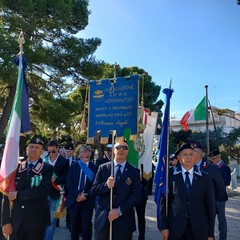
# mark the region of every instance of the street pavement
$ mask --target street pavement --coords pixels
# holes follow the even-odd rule
[[[228,240],[240,240],[240,185],[238,184],[239,187],[233,192],[229,187],[228,191],[229,199],[226,203],[226,215],[228,226]],[[146,240],[160,240],[161,238],[159,230],[157,229],[156,212],[156,205],[154,201],[154,196],[150,196],[147,202],[146,211]],[[60,227],[57,228],[55,233],[54,240],[70,240],[70,234],[68,230],[65,226],[65,220],[61,219],[60,223]],[[215,239],[218,240],[217,221],[216,219],[215,232]],[[136,231],[133,236],[133,240],[137,240],[138,232]],[[92,240],[95,239],[93,235]]]

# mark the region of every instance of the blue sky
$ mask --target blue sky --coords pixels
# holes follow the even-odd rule
[[[103,42],[95,53],[96,58],[112,64],[116,62],[122,67],[137,66],[144,69],[152,77],[152,81],[163,88],[167,88],[171,78],[174,91],[171,101],[171,117],[181,118],[186,111],[196,107],[205,94],[205,85],[208,85],[208,95],[211,105],[221,108],[228,108],[240,113],[240,6],[236,4],[236,0],[155,0],[89,0],[89,9],[91,13],[89,19],[89,25],[80,33],[80,37],[99,37]],[[165,95],[161,93],[160,98],[165,101]]]

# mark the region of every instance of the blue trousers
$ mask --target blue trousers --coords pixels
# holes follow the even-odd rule
[[[56,227],[56,223],[57,219],[55,218],[54,217],[55,205],[56,207],[57,200],[53,200],[49,198],[48,201],[50,210],[51,224],[51,225],[47,227],[45,233],[44,240],[53,240],[54,235]]]
[[[226,240],[227,238],[227,223],[225,213],[225,201],[217,201],[216,203],[217,211],[218,223],[219,223],[218,227],[219,233],[219,240]]]

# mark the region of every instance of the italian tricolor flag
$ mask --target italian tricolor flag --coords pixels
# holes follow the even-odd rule
[[[184,131],[188,131],[188,125],[191,121],[192,122],[203,120],[206,120],[206,98],[205,96],[197,106],[195,109],[192,109],[185,113],[180,122],[180,123],[183,127]]]
[[[28,104],[28,89],[26,77],[26,73],[25,73],[27,65],[26,60],[21,53],[18,57],[13,60],[18,66],[18,79],[17,86],[10,118],[8,128],[4,151],[0,171],[0,191],[6,194],[10,191],[15,190],[14,179],[19,160],[19,151],[20,133],[26,133],[30,131],[30,122]]]

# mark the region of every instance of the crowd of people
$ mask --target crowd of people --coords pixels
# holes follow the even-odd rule
[[[137,214],[138,240],[145,240],[145,212],[148,196],[146,186],[146,180],[141,176],[143,172],[126,161],[129,150],[128,143],[125,138],[106,146],[106,154],[102,157],[93,162],[91,146],[83,144],[80,148],[79,153],[75,157],[74,144],[68,143],[62,148],[56,140],[50,140],[46,146],[48,153],[47,157],[41,158],[45,148],[44,143],[39,136],[34,136],[26,146],[26,158],[19,162],[15,178],[15,189],[10,191],[8,195],[1,195],[1,220],[3,237],[14,240],[53,240],[56,227],[58,226],[60,218],[65,217],[67,226],[71,233],[71,240],[91,240],[93,233],[96,240],[109,240],[110,233],[113,240],[131,240],[136,227],[135,216]],[[229,168],[221,159],[221,155],[218,150],[214,150],[208,155],[212,162],[205,160],[202,146],[197,142],[190,142],[182,145],[170,158],[168,193],[161,196],[161,209],[158,227],[163,240],[209,240],[214,239],[214,222],[217,214],[219,225],[219,240],[227,240],[227,224],[225,216],[225,203],[227,199],[226,186],[230,185],[231,173]],[[94,223],[92,223],[94,213]]]

